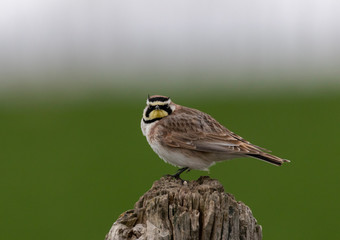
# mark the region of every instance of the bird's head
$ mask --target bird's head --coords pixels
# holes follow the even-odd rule
[[[146,104],[148,104],[147,105],[144,110],[143,115],[143,119],[144,123],[151,123],[160,120],[165,117],[171,114],[175,109],[175,105],[172,103],[170,98],[165,96],[158,95],[154,95],[152,96],[148,96]]]

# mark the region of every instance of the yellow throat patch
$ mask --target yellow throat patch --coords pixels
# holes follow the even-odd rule
[[[158,118],[162,118],[169,115],[168,114],[165,110],[163,110],[159,109],[161,110],[154,110],[150,113],[149,118],[150,120]]]

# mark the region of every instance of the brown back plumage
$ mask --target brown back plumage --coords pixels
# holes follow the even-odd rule
[[[267,153],[269,150],[260,147],[252,144],[229,130],[209,115],[198,110],[178,105],[175,105],[176,109],[172,114],[158,121],[157,126],[158,127],[162,128],[161,144],[168,147],[185,149],[195,151],[228,155],[238,157],[247,156],[259,159],[280,166],[284,162],[289,161]]]

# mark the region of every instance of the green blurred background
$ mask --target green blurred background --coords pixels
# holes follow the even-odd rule
[[[146,96],[138,94],[124,101],[120,98],[91,98],[70,103],[65,101],[53,102],[20,102],[8,104],[2,103],[0,109],[1,145],[1,196],[0,200],[1,212],[0,237],[2,239],[55,239],[103,239],[113,223],[123,211],[131,209],[141,195],[150,188],[153,182],[165,174],[175,172],[176,168],[164,163],[150,148],[140,130],[140,121]],[[195,171],[182,175],[186,179],[196,179],[202,175],[208,175],[221,181],[226,191],[235,195],[236,199],[242,201],[251,207],[254,215],[262,226],[265,239],[337,239],[339,235],[337,228],[340,196],[338,192],[340,163],[338,157],[339,129],[340,116],[339,112],[340,98],[339,94],[305,96],[249,97],[241,99],[236,96],[230,97],[203,97],[189,98],[182,94],[171,93],[174,102],[202,110],[212,115],[223,124],[253,143],[270,149],[279,156],[290,159],[291,163],[278,167],[253,159],[239,159],[221,163],[211,168],[210,173]],[[165,90],[160,94],[168,94]]]
[[[274,154],[292,161],[279,168],[254,159],[239,159],[217,164],[208,172],[192,171],[182,177],[191,181],[204,174],[219,180],[227,191],[251,208],[254,215],[263,228],[264,239],[340,239],[338,228],[340,209],[339,179],[340,93],[340,8],[337,0],[296,1],[278,0],[210,1],[198,0],[144,1],[122,0],[48,0],[2,0],[0,6],[0,204],[0,239],[10,240],[21,239],[103,239],[113,223],[121,213],[131,208],[143,193],[163,175],[176,172],[176,168],[163,162],[150,148],[140,130],[140,122],[147,94],[160,94],[170,96],[174,102],[209,113],[229,129],[255,144],[271,150]]]

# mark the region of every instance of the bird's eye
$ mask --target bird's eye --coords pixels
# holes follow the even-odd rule
[[[150,113],[154,110],[155,110],[155,106],[153,106],[149,105],[147,110],[146,113],[146,117],[149,117]]]

